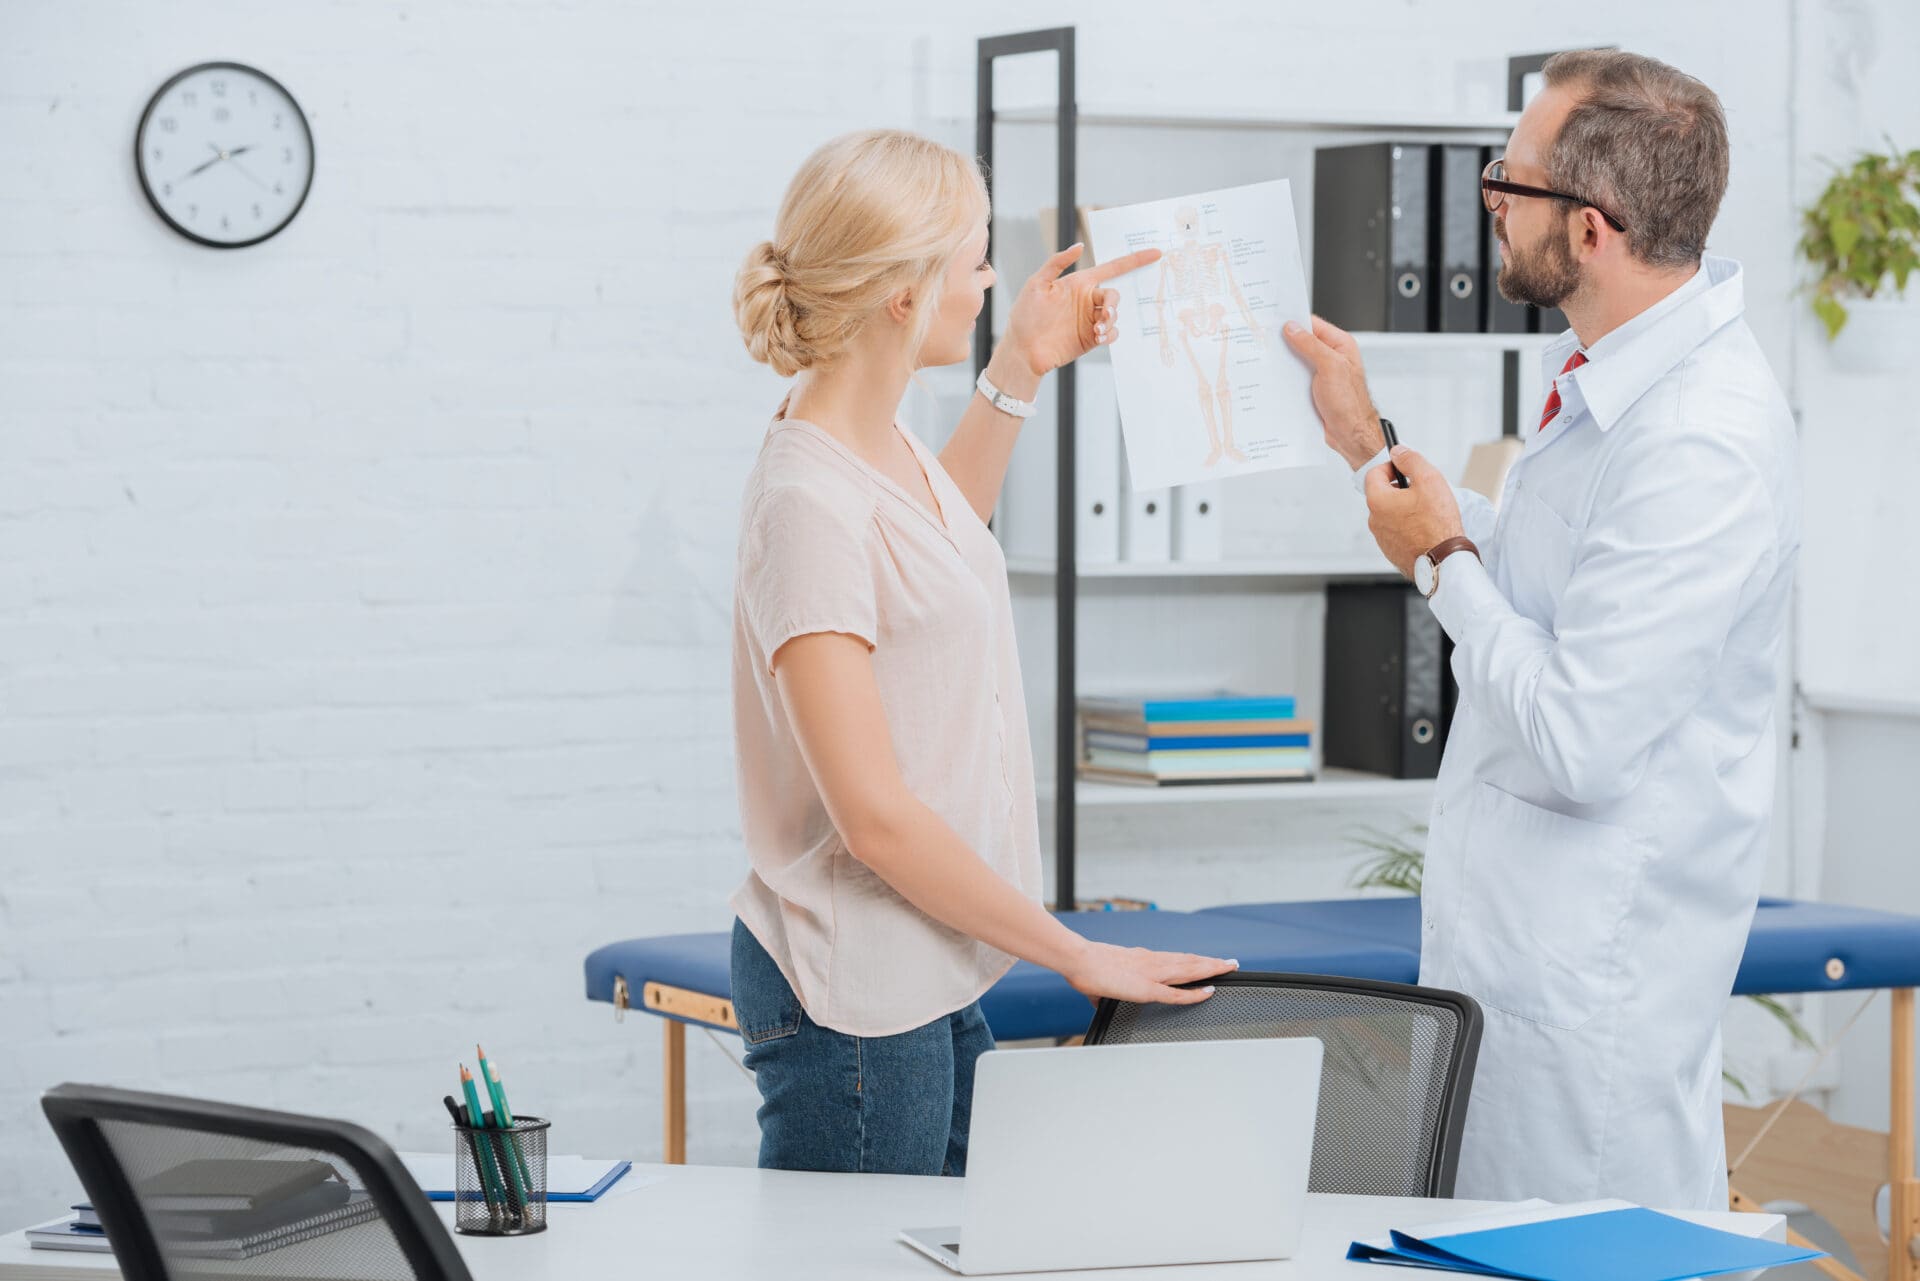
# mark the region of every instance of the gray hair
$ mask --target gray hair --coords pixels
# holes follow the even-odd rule
[[[1629,251],[1638,259],[1653,266],[1679,266],[1699,261],[1728,183],[1729,147],[1724,113],[1718,97],[1700,81],[1654,59],[1616,50],[1583,50],[1556,54],[1542,68],[1547,85],[1566,87],[1577,100],[1550,149],[1547,164],[1551,185],[1601,204],[1625,225]]]

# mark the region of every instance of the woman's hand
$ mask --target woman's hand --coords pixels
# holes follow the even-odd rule
[[[1185,989],[1174,986],[1210,978],[1238,969],[1238,962],[1189,954],[1160,952],[1142,948],[1129,948],[1088,941],[1078,956],[1061,971],[1075,989],[1090,998],[1108,997],[1141,1003],[1196,1004],[1211,996],[1213,988]]]
[[[1076,244],[1050,257],[1024,284],[1010,309],[1006,341],[1037,377],[1080,357],[1097,346],[1113,342],[1117,335],[1114,324],[1118,293],[1102,287],[1107,281],[1157,261],[1162,253],[1157,249],[1142,250],[1087,270],[1062,275],[1083,253],[1084,245]]]

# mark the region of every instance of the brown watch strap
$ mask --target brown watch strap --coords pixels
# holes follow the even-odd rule
[[[1458,551],[1469,551],[1478,559],[1482,559],[1477,545],[1465,536],[1456,536],[1440,542],[1428,552],[1427,556],[1436,567],[1449,556]]]

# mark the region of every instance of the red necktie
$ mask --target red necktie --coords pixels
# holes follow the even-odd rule
[[[1546,401],[1538,430],[1543,430],[1560,411],[1562,404],[1556,383]],[[1561,374],[1565,374],[1588,362],[1584,352],[1576,350],[1563,367]]]

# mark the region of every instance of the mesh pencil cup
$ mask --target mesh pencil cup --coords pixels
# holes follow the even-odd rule
[[[455,1154],[455,1230],[463,1234],[509,1236],[534,1233],[546,1230],[548,1120],[522,1115],[506,1129],[453,1125]]]

